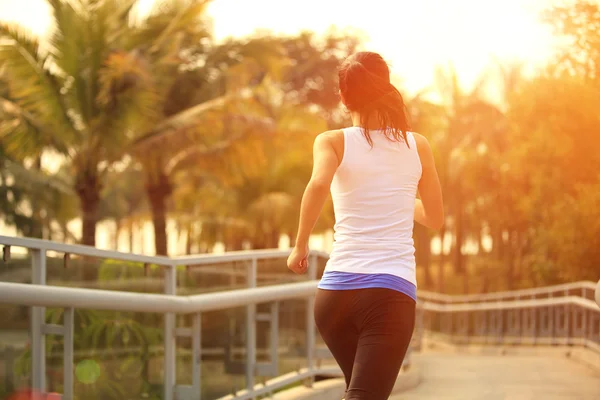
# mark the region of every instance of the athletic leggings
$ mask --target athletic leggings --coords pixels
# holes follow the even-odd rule
[[[415,301],[408,296],[395,290],[380,288],[369,288],[352,290],[328,290],[318,289],[316,294],[314,312],[316,324],[321,335],[343,372],[346,383],[346,400],[387,400],[395,383],[412,336],[415,322]]]

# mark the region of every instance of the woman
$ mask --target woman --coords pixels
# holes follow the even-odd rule
[[[403,97],[390,82],[389,67],[378,53],[360,52],[347,59],[338,71],[341,101],[351,113],[354,127],[321,133],[315,140],[313,172],[302,199],[299,228],[295,247],[288,259],[288,268],[299,274],[307,271],[308,240],[330,190],[336,218],[333,249],[318,287],[314,310],[316,324],[322,337],[342,370],[346,381],[346,400],[364,399],[373,400],[387,399],[392,390],[411,339],[415,323],[416,283],[413,232],[413,220],[433,229],[440,229],[444,219],[441,189],[430,146],[424,136],[409,132]]]

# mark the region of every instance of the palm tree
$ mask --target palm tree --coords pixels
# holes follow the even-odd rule
[[[53,236],[55,223],[59,224],[63,238],[69,238],[71,235],[66,226],[73,215],[71,208],[73,192],[68,180],[60,171],[54,174],[49,173],[43,169],[42,162],[39,130],[32,126],[22,127],[23,131],[30,139],[23,154],[29,153],[30,157],[19,157],[15,155],[10,143],[0,145],[0,190],[1,194],[0,210],[5,221],[10,225],[14,225],[20,233],[30,237],[49,238]],[[0,131],[6,131],[8,126],[20,112],[13,104],[3,72],[0,70]]]
[[[480,236],[482,227],[481,222],[473,220],[473,211],[481,198],[480,188],[472,186],[480,158],[485,156],[493,140],[505,131],[505,120],[501,111],[494,105],[485,99],[483,91],[488,77],[482,75],[469,92],[464,92],[459,83],[455,70],[451,67],[448,71],[438,70],[436,79],[447,112],[446,119],[446,127],[443,133],[433,141],[440,171],[440,177],[443,193],[448,193],[446,203],[449,226],[452,230],[453,248],[452,252],[454,269],[457,274],[464,274],[465,291],[468,291],[468,277],[462,249],[468,235]],[[445,224],[440,234],[442,249],[440,258],[439,283],[438,290],[443,291],[444,255],[443,250],[447,229]]]
[[[420,133],[435,141],[443,131],[446,112],[443,106],[434,103],[426,99],[427,91],[424,90],[407,99],[406,103],[412,131]],[[431,273],[431,246],[432,234],[429,229],[419,224],[414,224],[415,253],[416,259],[419,267],[423,268],[424,276],[424,287],[431,288],[433,284]]]
[[[35,128],[37,143],[42,151],[49,149],[56,151],[68,162],[74,178],[72,188],[79,198],[83,221],[81,238],[84,244],[94,245],[98,206],[104,178],[110,166],[121,157],[124,145],[132,134],[141,130],[150,123],[155,97],[149,77],[143,73],[143,62],[131,46],[130,20],[135,1],[75,1],[49,0],[54,20],[54,29],[47,46],[43,48],[39,41],[19,26],[0,24],[0,59],[5,68],[10,93],[14,101],[2,99],[13,108],[13,117],[9,124],[3,124],[2,138],[14,151],[28,155],[28,144],[32,141],[30,133]]]
[[[62,230],[63,237],[68,237],[69,233],[65,224],[70,220],[72,213],[69,209],[70,199],[73,193],[61,178],[33,169],[27,168],[20,163],[6,156],[0,146],[0,214],[6,224],[14,226],[21,234],[31,237],[52,237],[53,231],[53,222],[58,223]]]
[[[38,150],[52,149],[63,157],[72,170],[74,190],[79,198],[83,222],[81,239],[84,244],[94,245],[96,225],[99,218],[98,209],[106,176],[112,165],[131,149],[131,143],[141,136],[162,135],[166,131],[186,129],[197,124],[196,117],[206,112],[212,106],[223,105],[223,100],[194,107],[196,97],[190,97],[181,89],[191,82],[186,79],[186,68],[203,61],[196,56],[203,52],[208,33],[202,21],[208,0],[171,1],[163,2],[142,19],[135,11],[138,0],[79,0],[75,1],[49,0],[54,19],[54,29],[47,47],[43,49],[38,40],[19,27],[5,24],[0,25],[0,57],[8,78],[9,93],[14,100],[2,98],[12,109],[13,119],[2,125],[1,138],[16,152],[27,154],[32,136],[28,132],[35,128]],[[148,183],[150,193],[157,186],[163,193],[169,189],[157,168],[152,168],[153,173]],[[149,165],[164,163],[158,156],[152,156]]]
[[[243,141],[225,142],[220,151],[205,152],[202,157],[190,159],[195,168],[187,168],[174,175],[176,185],[175,198],[176,210],[184,224],[192,225],[194,220],[200,222],[195,235],[188,239],[203,243],[203,249],[209,248],[217,242],[223,242],[227,250],[240,250],[246,240],[254,248],[277,247],[281,233],[294,237],[301,194],[310,175],[312,143],[316,134],[326,129],[326,120],[308,107],[291,101],[287,96],[294,93],[283,92],[278,82],[265,77],[262,82],[253,89],[253,96],[246,101],[247,109],[271,122],[271,135],[249,133]]]

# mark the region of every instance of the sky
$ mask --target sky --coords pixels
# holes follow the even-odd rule
[[[549,27],[539,21],[539,12],[552,4],[553,0],[394,0],[371,0],[367,2],[356,0],[313,0],[293,1],[271,0],[213,0],[208,12],[213,18],[215,38],[220,39],[231,36],[238,37],[250,34],[259,29],[284,34],[293,34],[305,29],[321,33],[334,26],[342,30],[356,30],[366,37],[365,49],[379,52],[390,62],[392,73],[401,83],[401,89],[414,93],[433,84],[435,67],[453,64],[464,87],[469,88],[485,69],[493,68],[494,62],[524,61],[531,69],[542,65],[553,55],[555,43]],[[0,19],[19,22],[38,34],[43,35],[51,25],[50,15],[45,0],[0,0]],[[140,0],[142,8],[148,9],[156,0]]]

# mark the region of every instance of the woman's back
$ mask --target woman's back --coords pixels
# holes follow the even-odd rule
[[[391,274],[402,278],[416,285],[413,233],[415,199],[422,170],[415,139],[412,133],[407,134],[408,144],[388,139],[381,131],[374,131],[370,134],[372,145],[368,143],[363,134],[362,128],[352,127],[343,130],[344,142],[342,160],[333,178],[331,189],[336,219],[333,248],[326,270],[355,273],[380,274]]]
[[[412,235],[414,221],[433,229],[440,229],[444,219],[441,189],[431,148],[424,136],[410,133],[403,97],[390,81],[390,72],[387,64],[379,54],[371,52],[359,52],[350,57],[339,67],[338,79],[341,100],[351,115],[354,127],[342,130],[324,132],[316,137],[313,149],[313,172],[302,198],[298,231],[294,248],[288,258],[288,268],[297,273],[306,273],[308,266],[308,240],[328,195],[332,194],[336,218],[334,246],[324,273],[319,282],[314,302],[315,321],[321,336],[343,372],[347,388],[344,398],[348,400],[384,400],[389,398],[410,342],[415,323],[417,297],[414,250]]]

